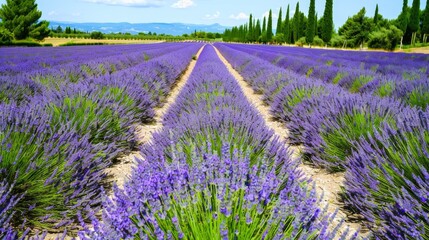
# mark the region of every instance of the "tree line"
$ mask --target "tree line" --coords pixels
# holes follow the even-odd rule
[[[299,1],[296,5],[293,16],[290,15],[290,4],[287,8],[284,19],[282,9],[279,10],[277,23],[274,35],[273,28],[272,10],[269,11],[268,18],[264,17],[262,20],[256,19],[250,14],[249,21],[242,25],[225,30],[223,36],[223,40],[229,42],[251,42],[267,44],[295,44],[299,46],[306,44],[323,46],[327,45],[335,47],[361,47],[365,45],[372,48],[381,48],[393,50],[402,40],[404,44],[413,44],[417,42],[426,42],[429,34],[429,0],[426,1],[426,8],[420,11],[420,0],[414,0],[411,7],[408,6],[408,0],[403,0],[403,7],[401,12],[396,19],[385,19],[379,12],[378,3],[376,6],[375,12],[373,17],[366,16],[366,9],[363,8],[353,16],[348,18],[346,22],[335,33],[333,21],[333,0],[326,0],[323,15],[319,18],[315,10],[315,0],[310,0],[307,16],[300,9]]]
[[[62,26],[58,26],[55,28],[49,28],[49,22],[39,20],[43,13],[37,9],[38,6],[34,0],[6,0],[6,4],[1,5],[0,12],[0,45],[10,45],[17,42],[14,40],[27,40],[30,45],[34,44],[33,39],[40,41],[49,36],[67,38],[103,39],[105,38],[112,39],[139,40],[145,39],[164,40],[174,41],[193,40],[207,40],[211,41],[222,38],[222,34],[200,31],[195,31],[189,34],[184,34],[181,36],[176,36],[165,34],[159,34],[150,32],[146,33],[141,32],[136,35],[132,35],[129,33],[111,33],[105,34],[99,31],[87,32],[81,31],[75,28],[72,29],[70,26],[66,26],[64,30]]]

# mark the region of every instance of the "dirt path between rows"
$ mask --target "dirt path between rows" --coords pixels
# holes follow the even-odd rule
[[[140,146],[150,142],[152,140],[152,136],[154,132],[159,131],[162,127],[162,120],[164,115],[170,107],[174,102],[189,78],[196,64],[198,58],[204,47],[204,46],[199,49],[196,55],[196,59],[191,61],[184,73],[175,84],[169,94],[163,106],[155,109],[155,115],[154,120],[152,124],[142,125],[136,127],[136,133],[138,141]],[[139,151],[136,151],[120,159],[120,163],[113,166],[107,170],[108,174],[113,177],[113,181],[121,188],[125,182],[131,174],[136,158],[142,158]]]
[[[344,174],[340,173],[330,174],[326,170],[313,168],[308,165],[302,164],[298,167],[304,174],[307,177],[311,178],[315,183],[318,196],[323,196],[321,203],[323,208],[327,204],[329,204],[328,209],[328,213],[333,213],[336,209],[340,209],[334,222],[340,222],[343,217],[346,221],[339,233],[343,233],[347,227],[352,231],[349,236],[360,229],[361,224],[347,221],[347,215],[341,209],[341,204],[338,200],[338,195],[341,191],[341,186],[344,179]],[[261,99],[261,95],[256,94],[251,87],[223,56],[215,46],[215,49],[219,57],[226,66],[230,72],[238,82],[244,94],[251,104],[259,111],[268,127],[273,130],[278,137],[287,144],[286,139],[288,135],[288,130],[280,122],[273,120],[269,111],[269,107],[265,105]],[[293,157],[298,159],[300,150],[299,147],[288,145],[289,149],[293,150]]]

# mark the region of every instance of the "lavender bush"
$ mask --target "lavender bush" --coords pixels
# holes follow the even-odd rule
[[[400,122],[406,121],[407,116],[402,115],[403,111],[413,111],[399,102],[389,99],[374,99],[370,96],[363,97],[351,95],[349,96],[343,96],[314,102],[324,105],[314,106],[313,112],[304,125],[304,132],[303,136],[306,149],[306,153],[311,155],[312,161],[318,165],[322,165],[328,167],[332,170],[343,169],[346,159],[355,149],[355,142],[361,138],[366,138],[374,135],[374,130],[380,128],[385,122],[395,126]]]
[[[67,131],[66,128],[60,128],[57,132],[48,125],[49,116],[42,113],[24,108],[19,108],[12,105],[1,105],[0,110],[1,114],[0,123],[0,154],[1,158],[0,165],[1,170],[0,177],[5,185],[10,186],[8,192],[11,203],[6,211],[10,214],[15,213],[10,220],[10,226],[24,230],[30,227],[36,229],[61,229],[72,223],[79,212],[84,216],[93,207],[95,211],[99,203],[101,181],[104,175],[101,170],[107,166],[103,157],[97,155],[98,147],[90,144],[86,137],[79,137],[76,133]]]
[[[22,103],[24,104],[28,102],[28,99],[37,94],[40,94],[41,90],[41,86],[30,80],[23,77],[8,77],[0,76],[0,103],[9,103],[13,102],[21,104]]]
[[[356,151],[350,156],[346,174],[345,191],[346,204],[358,211],[369,221],[368,225],[379,238],[396,239],[427,239],[429,235],[429,220],[428,215],[429,209],[428,198],[429,194],[428,190],[429,168],[428,164],[429,154],[429,130],[428,113],[421,113],[413,119],[402,123],[400,127],[394,128],[386,124],[382,128],[377,130],[375,135],[355,143]]]
[[[317,200],[314,192],[301,187],[295,176],[286,165],[280,169],[271,168],[266,160],[261,159],[257,165],[251,165],[248,157],[235,151],[232,158],[226,157],[230,155],[230,149],[224,146],[222,156],[207,154],[200,156],[194,155],[191,167],[182,153],[178,152],[177,159],[167,162],[161,158],[152,157],[149,161],[141,161],[136,171],[140,173],[134,176],[124,192],[116,190],[114,199],[107,201],[102,223],[95,220],[94,230],[81,233],[81,238],[88,239],[122,238],[127,239],[185,239],[189,238],[232,239],[271,239],[284,238],[307,239],[329,239],[334,236],[327,231],[327,219],[316,206]]]

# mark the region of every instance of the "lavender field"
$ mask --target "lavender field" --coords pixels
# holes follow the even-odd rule
[[[158,43],[160,44],[45,48],[0,48],[0,239],[11,239],[220,239],[429,239],[429,55],[397,53],[342,51],[264,45],[184,43]]]

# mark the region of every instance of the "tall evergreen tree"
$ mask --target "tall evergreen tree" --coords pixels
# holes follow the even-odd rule
[[[296,42],[301,36],[299,35],[300,29],[300,24],[301,26],[300,19],[299,2],[297,2],[296,7],[296,8],[293,19],[293,42]]]
[[[272,11],[270,8],[269,14],[267,26],[267,41],[270,42],[272,41],[273,34],[272,21]]]
[[[315,33],[315,0],[310,0],[310,5],[308,15],[307,27],[306,32],[306,39],[307,43],[312,43],[314,39]]]
[[[253,19],[253,33],[252,38],[254,42],[258,40],[259,34],[258,36],[258,31],[256,21],[257,23],[256,19]]]
[[[37,5],[34,0],[6,0],[6,4],[2,4],[0,11],[0,18],[2,21],[2,25],[12,33],[13,33],[17,40],[24,39],[30,37],[41,40],[48,36],[50,31],[49,28],[49,23],[45,21],[38,22],[43,13],[37,9]]]
[[[408,0],[403,0],[403,5],[402,10],[400,14],[397,19],[397,27],[404,33],[406,32],[407,28],[409,15],[408,10]]]
[[[249,19],[249,24],[247,36],[247,41],[252,42],[255,40],[253,38],[254,32],[253,19],[252,14],[250,14]]]
[[[259,38],[260,38],[262,34],[261,23],[260,25],[260,20],[258,19],[256,23],[255,36],[256,36],[255,40],[259,42]]]
[[[314,26],[315,36],[318,36],[318,15],[316,12],[315,17]]]
[[[427,0],[426,3],[426,7],[423,14],[422,31],[423,34],[429,34],[429,0]]]
[[[280,34],[278,33],[283,33],[283,28],[282,30],[283,25],[282,20],[282,8],[280,8],[278,18],[276,30],[276,35]]]
[[[334,27],[333,22],[333,0],[326,0],[324,12],[322,25],[321,28],[321,37],[325,43],[327,43],[331,40]]]
[[[286,15],[285,22],[284,20],[283,26],[284,34],[286,43],[291,43],[291,34],[290,17],[290,7],[288,3],[288,5]]]
[[[376,7],[374,16],[373,20],[375,25],[377,25],[378,21],[379,13],[378,15],[379,9],[378,4],[376,4]]]
[[[409,22],[408,26],[411,33],[417,32],[419,30],[420,18],[420,0],[413,0],[413,2],[410,14]]]
[[[266,17],[264,17],[263,20],[262,28],[262,32],[266,32]]]

